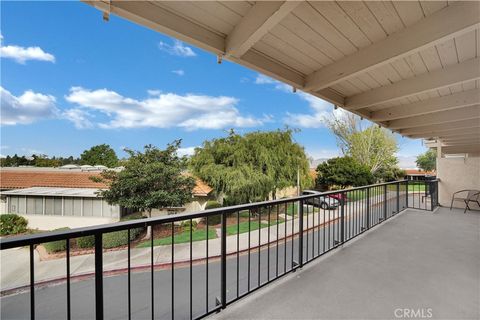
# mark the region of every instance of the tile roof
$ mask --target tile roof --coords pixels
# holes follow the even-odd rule
[[[407,175],[433,175],[436,174],[432,171],[424,171],[417,169],[406,169],[405,171]]]
[[[37,171],[27,170],[23,171],[21,170],[11,171],[1,170],[0,175],[0,189],[14,189],[36,187],[52,187],[75,188],[107,188],[106,184],[92,181],[90,177],[95,176],[99,177],[99,173],[81,172],[55,171]]]
[[[35,187],[75,188],[87,188],[104,189],[109,187],[105,183],[97,182],[91,180],[90,177],[95,176],[99,177],[99,173],[87,172],[75,172],[59,170],[52,170],[48,171],[40,170],[36,171],[31,169],[27,170],[2,170],[0,172],[0,189],[19,189]],[[213,190],[212,188],[196,177],[196,185],[193,190],[194,196],[208,196]]]
[[[196,185],[193,189],[193,194],[196,196],[207,196],[214,190],[204,182],[201,180],[197,178],[195,178],[196,180]]]

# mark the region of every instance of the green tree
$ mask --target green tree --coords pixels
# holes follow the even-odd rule
[[[307,186],[312,182],[309,173],[309,163],[304,151],[303,147],[293,141],[291,129],[264,132],[259,131],[248,133],[242,136],[232,130],[227,137],[204,142],[201,148],[196,148],[195,153],[190,159],[190,163],[193,173],[212,187],[216,192],[221,203],[226,196],[229,204],[253,202],[268,199],[271,194],[275,198],[277,190],[290,186],[296,185],[298,171],[300,176],[302,185]]]
[[[117,156],[115,152],[109,145],[105,144],[100,145],[92,146],[89,150],[85,150],[81,155],[81,164],[96,165],[101,165],[106,166],[111,168],[117,166],[118,160]]]
[[[417,156],[416,163],[418,167],[419,168],[425,171],[432,171],[436,170],[436,151],[432,149],[429,149],[424,153]]]
[[[91,178],[97,181],[101,181],[106,182],[110,188],[99,192],[109,204],[116,204],[125,207],[147,212],[151,218],[151,211],[156,208],[179,207],[190,201],[192,197],[192,191],[195,185],[195,180],[190,176],[182,174],[186,167],[186,157],[178,157],[177,152],[181,142],[177,140],[167,146],[166,150],[161,150],[151,145],[144,146],[144,152],[128,150],[125,150],[129,156],[128,160],[124,164],[125,168],[118,172],[111,170],[102,171],[100,179]],[[150,227],[146,236],[149,237],[150,233]]]
[[[361,122],[358,116],[351,114],[347,114],[341,117],[337,117],[332,120],[327,120],[327,124],[331,130],[337,137],[337,143],[345,156],[350,156],[358,162],[366,166],[373,175],[380,170],[387,170],[391,167],[396,165],[398,161],[395,154],[398,150],[397,142],[393,134],[385,129],[373,124],[365,128],[362,128]]]
[[[47,155],[35,155],[33,156],[34,160],[34,165],[37,167],[57,167],[61,166],[61,161],[57,159],[56,160],[54,156],[51,160]]]
[[[402,180],[405,178],[406,174],[405,170],[400,169],[398,166],[392,166],[390,167],[384,168],[384,167],[378,170],[377,171],[374,176],[376,181],[382,181],[386,182]]]
[[[330,159],[318,165],[316,182],[317,186],[327,186],[330,188],[336,186],[342,189],[352,186],[361,186],[373,183],[374,178],[368,167],[359,163],[351,157],[346,156],[344,157],[339,157]]]

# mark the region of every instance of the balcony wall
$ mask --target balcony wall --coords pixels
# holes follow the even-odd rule
[[[470,156],[466,158],[437,158],[437,176],[440,180],[439,185],[439,201],[442,206],[450,207],[451,198],[454,192],[465,189],[476,189],[480,190],[480,155]],[[464,204],[460,202],[456,202],[453,207],[464,208]],[[475,204],[471,203],[470,208],[480,210],[480,208]]]

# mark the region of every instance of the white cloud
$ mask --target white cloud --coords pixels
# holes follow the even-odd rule
[[[185,75],[185,71],[181,69],[177,70],[172,70],[172,73],[177,74],[175,75],[181,76]]]
[[[416,156],[411,156],[397,155],[398,162],[398,166],[403,169],[417,169],[416,160]]]
[[[329,118],[338,113],[342,113],[341,109],[334,110],[334,106],[330,103],[324,100],[303,92],[294,93],[303,100],[307,102],[312,112],[310,113],[293,113],[287,112],[284,122],[292,126],[306,128],[319,128],[325,126],[325,119]],[[288,93],[292,93],[292,88],[288,85],[276,80],[261,74],[258,74],[255,80],[255,84],[266,85],[273,85],[275,89]]]
[[[311,157],[316,160],[317,159],[328,159],[336,157],[341,156],[340,151],[341,150],[335,149],[308,149],[307,147],[306,153]]]
[[[3,58],[8,58],[12,59],[21,64],[23,64],[29,60],[35,60],[42,61],[55,62],[55,57],[51,54],[44,51],[39,47],[23,47],[15,45],[11,45],[3,46],[3,35],[0,35],[0,56]]]
[[[192,156],[194,154],[195,150],[196,147],[187,147],[183,148],[179,148],[177,151],[178,156],[182,157],[183,156]]]
[[[335,110],[334,105],[329,102],[309,94],[302,92],[298,92],[299,97],[307,102],[312,112],[307,114],[305,113],[288,113],[284,119],[286,123],[290,125],[295,126],[306,128],[320,128],[325,126],[326,120],[334,118],[342,117],[346,113],[343,109],[339,108]]]
[[[265,84],[269,84],[274,85],[274,88],[281,91],[288,93],[293,93],[293,90],[291,86],[269,77],[262,74],[258,74],[254,82],[256,84],[264,85]]]
[[[162,128],[181,127],[187,130],[206,129],[218,129],[234,127],[249,127],[258,126],[269,120],[268,116],[260,119],[249,116],[242,116],[236,106],[239,100],[234,97],[197,95],[192,94],[180,95],[172,93],[160,93],[142,100],[125,97],[113,91],[105,89],[91,90],[78,87],[71,87],[69,95],[65,97],[67,101],[77,104],[79,107],[100,112],[110,118],[109,123],[99,123],[98,126],[104,128],[129,128],[152,127]]]
[[[63,118],[64,118],[70,121],[74,124],[77,129],[86,129],[93,128],[93,124],[89,119],[90,114],[87,111],[80,108],[74,108],[66,110],[63,114]]]
[[[36,93],[30,90],[25,91],[23,94],[17,97],[12,94],[7,90],[0,86],[1,108],[1,124],[5,125],[28,124],[43,119],[50,118],[58,114],[58,110],[55,105],[56,99],[51,95],[47,95],[39,93]]]
[[[147,93],[151,96],[157,96],[161,94],[162,92],[161,90],[153,89],[149,90],[147,90]]]
[[[172,55],[180,56],[185,57],[192,57],[196,56],[196,54],[191,47],[186,46],[182,42],[178,40],[174,40],[173,45],[168,44],[164,42],[160,41],[158,45],[159,49]]]

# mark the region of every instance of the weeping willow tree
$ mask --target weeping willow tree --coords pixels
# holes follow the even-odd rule
[[[396,166],[398,161],[395,154],[398,150],[397,142],[393,134],[387,130],[376,125],[370,125],[364,129],[358,116],[349,113],[327,121],[328,126],[336,136],[338,145],[344,155],[352,157],[359,163],[368,167],[371,173],[377,176],[382,172]]]
[[[215,190],[221,202],[224,196],[228,198],[230,204],[237,204],[265,200],[271,195],[275,198],[277,190],[296,185],[298,171],[302,186],[309,186],[313,183],[309,175],[309,163],[303,147],[293,141],[291,129],[266,132],[255,132],[239,135],[232,130],[227,137],[205,141],[201,148],[196,148],[195,153],[190,160],[190,165],[194,174],[203,180]]]

